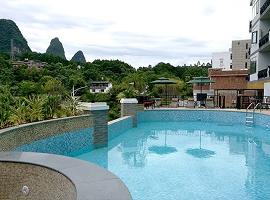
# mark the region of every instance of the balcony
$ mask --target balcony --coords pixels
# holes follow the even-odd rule
[[[269,33],[268,33],[262,37],[259,42],[259,49],[260,47],[259,51],[262,52],[270,52],[270,46],[269,37]]]
[[[270,77],[270,71],[268,71],[269,67],[263,70],[260,70],[258,73],[258,80],[263,79]]]
[[[266,1],[260,9],[260,13],[261,17],[262,20],[266,19],[270,19],[270,8],[269,10],[270,6],[270,0],[266,0]]]

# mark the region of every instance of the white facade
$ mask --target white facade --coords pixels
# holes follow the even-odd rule
[[[231,52],[227,51],[229,52],[216,52],[212,54],[212,68],[215,68],[230,69],[231,67],[232,62],[231,57]]]
[[[112,83],[111,83],[104,81],[95,81],[91,83],[90,88],[90,92],[93,93],[108,93],[112,87]]]
[[[250,4],[252,8],[252,21],[250,22],[251,42],[251,53],[250,57],[251,63],[251,72],[250,81],[254,81],[261,80],[265,79],[266,80],[270,78],[269,68],[270,64],[270,44],[269,40],[270,18],[270,5],[264,0],[251,0]]]

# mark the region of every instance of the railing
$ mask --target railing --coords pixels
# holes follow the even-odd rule
[[[259,47],[261,47],[268,42],[269,42],[269,33],[268,33],[262,37],[259,42]]]
[[[258,79],[268,78],[267,77],[269,76],[268,71],[268,69],[263,69],[265,70],[260,70],[258,73]]]
[[[231,95],[227,96],[225,95],[227,94],[219,95],[213,95],[207,96],[206,100],[200,101],[195,101],[196,97],[196,96],[188,98],[184,98],[180,96],[176,96],[170,95],[166,96],[162,95],[156,98],[152,97],[145,98],[140,100],[138,99],[140,104],[144,104],[146,108],[165,107],[171,107],[169,108],[178,107],[195,107],[218,108],[226,108],[243,109],[247,109],[250,104],[252,103],[253,107],[254,108],[259,102],[262,109],[270,109],[270,96],[237,96],[236,94],[232,96]]]
[[[267,0],[263,5],[260,10],[260,14],[262,14],[266,11],[270,4],[270,0]]]

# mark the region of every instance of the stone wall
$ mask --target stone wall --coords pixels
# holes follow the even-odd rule
[[[30,164],[23,163],[9,162],[0,162],[0,199],[34,200],[43,199],[71,200],[76,200],[76,189],[73,183],[67,177],[62,174],[58,172],[48,168]],[[29,192],[25,194],[21,191],[24,186],[27,186]]]
[[[95,147],[100,147],[104,146],[108,144],[108,110],[94,110],[90,112],[93,119],[94,130],[93,133],[93,143]]]
[[[66,118],[50,120],[39,122],[27,124],[0,130],[0,151],[10,151],[22,145],[31,143],[38,140],[46,138],[52,136],[59,135],[63,133],[91,127],[93,123],[92,117],[89,115],[85,115],[81,116],[71,117]]]
[[[121,106],[121,117],[130,116],[133,118],[133,126],[136,127],[137,125],[137,111],[141,111],[145,108],[142,107],[144,106],[140,104],[126,103],[122,103]]]

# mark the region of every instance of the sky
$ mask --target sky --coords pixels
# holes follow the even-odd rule
[[[245,39],[249,39],[250,35],[248,31],[249,23],[251,16],[251,9],[249,5],[249,0],[75,0],[0,0],[0,18],[11,19],[15,21],[26,39],[32,51],[45,52],[52,38],[58,37],[63,44],[67,58],[70,59],[79,50],[83,51],[87,61],[92,61],[96,59],[118,59],[126,62],[135,67],[154,65],[160,62],[170,63],[174,65],[193,64],[199,62],[210,62],[212,53],[218,51],[228,51],[231,45],[231,40]]]

